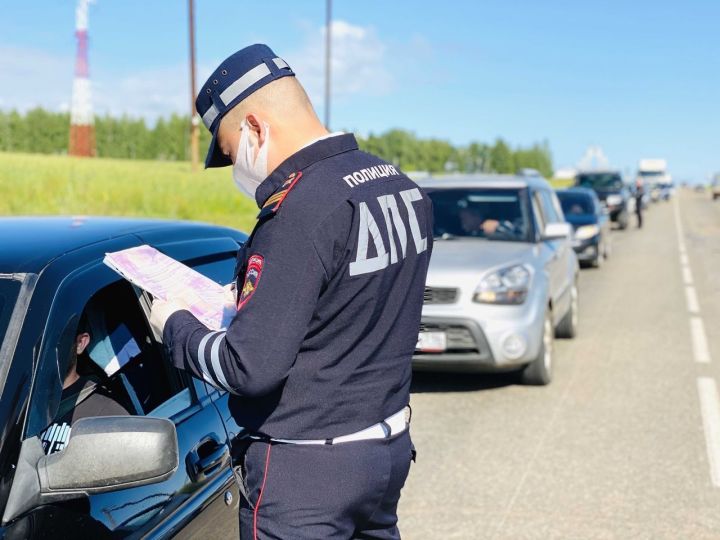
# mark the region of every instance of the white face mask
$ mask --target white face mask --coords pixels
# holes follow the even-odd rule
[[[267,165],[268,151],[270,139],[270,128],[268,124],[263,122],[266,133],[265,142],[259,149],[256,159],[254,158],[257,141],[251,142],[250,131],[250,127],[246,120],[243,120],[241,124],[241,134],[236,159],[233,165],[233,179],[238,189],[250,198],[254,199],[257,188],[260,184],[268,175]]]

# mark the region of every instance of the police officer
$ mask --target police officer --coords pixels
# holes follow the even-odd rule
[[[635,212],[636,212],[638,228],[642,228],[643,224],[643,217],[642,213],[643,209],[643,199],[645,194],[645,190],[643,180],[639,178],[636,182],[634,195],[635,201]]]
[[[151,324],[161,331],[174,365],[231,394],[232,414],[251,442],[243,460],[247,495],[240,508],[241,538],[399,538],[396,508],[414,453],[409,434],[409,392],[412,354],[416,345],[426,274],[432,246],[431,204],[425,194],[394,166],[359,150],[354,135],[326,132],[289,65],[264,45],[252,45],[225,59],[202,87],[195,104],[212,137],[205,167],[231,166],[238,189],[256,200],[260,210],[255,228],[239,254],[237,271],[237,313],[225,332],[212,332],[175,301],[153,303]]]

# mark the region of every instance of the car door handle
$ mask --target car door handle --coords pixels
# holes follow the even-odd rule
[[[216,434],[205,436],[187,455],[186,461],[188,473],[193,481],[198,482],[203,482],[221,470],[230,463],[230,451],[228,445],[224,442],[220,441]]]

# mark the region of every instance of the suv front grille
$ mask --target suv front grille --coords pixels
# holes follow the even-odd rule
[[[424,292],[424,304],[448,304],[453,303],[457,300],[458,289],[454,288],[425,287]]]

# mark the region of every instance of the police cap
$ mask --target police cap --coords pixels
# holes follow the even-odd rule
[[[205,162],[205,168],[232,165],[231,160],[223,154],[217,144],[218,127],[223,116],[236,105],[255,91],[272,81],[287,76],[294,76],[292,69],[265,44],[254,44],[238,51],[224,60],[203,85],[196,99],[196,109],[204,124],[212,134],[212,139]]]

